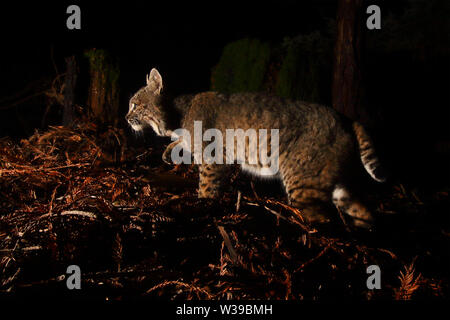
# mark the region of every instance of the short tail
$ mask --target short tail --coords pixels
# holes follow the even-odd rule
[[[374,148],[372,141],[362,125],[357,122],[353,122],[353,127],[359,147],[360,154],[361,160],[366,170],[375,181],[382,182],[386,181],[386,176]]]

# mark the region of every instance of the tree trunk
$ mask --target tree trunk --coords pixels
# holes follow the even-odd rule
[[[354,120],[364,120],[366,113],[364,109],[364,91],[362,54],[364,37],[364,15],[363,0],[339,0],[337,16],[337,35],[336,37],[332,93],[333,108]]]
[[[65,58],[66,64],[66,72],[64,92],[64,96],[63,117],[62,122],[63,126],[70,126],[73,122],[75,118],[75,108],[74,104],[75,94],[75,89],[77,78],[77,68],[76,61],[74,55],[69,57]]]
[[[108,125],[116,125],[118,120],[119,96],[119,85],[118,81],[119,77],[119,68],[118,64],[106,51],[102,50],[93,49],[86,52],[85,55],[89,60],[90,80],[90,84],[88,96],[89,115],[95,119],[98,123]]]

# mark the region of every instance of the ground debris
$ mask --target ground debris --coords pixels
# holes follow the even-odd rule
[[[428,196],[408,189],[400,184],[378,199],[378,210],[387,217],[376,232],[349,230],[343,225],[311,226],[303,219],[301,211],[286,204],[284,198],[257,196],[253,186],[243,187],[242,182],[231,183],[234,189],[218,200],[198,199],[196,195],[197,172],[194,166],[169,166],[162,163],[160,147],[143,149],[128,147],[129,138],[123,130],[111,127],[99,128],[93,123],[82,123],[73,128],[52,127],[17,143],[7,138],[0,139],[0,292],[25,293],[31,290],[45,294],[68,294],[64,279],[68,265],[79,265],[82,271],[83,295],[104,298],[123,299],[137,297],[177,299],[329,299],[411,299],[423,297],[441,298],[448,295],[448,251],[449,237],[448,218],[441,223],[440,209],[448,210],[448,190]],[[383,290],[372,291],[366,287],[366,267],[375,264],[383,268]]]

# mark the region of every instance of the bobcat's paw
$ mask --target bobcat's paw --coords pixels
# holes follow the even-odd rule
[[[172,165],[173,163],[171,158],[171,154],[172,148],[166,148],[166,149],[163,154],[162,157],[163,162],[165,162],[167,164]]]
[[[330,220],[329,216],[325,211],[324,213],[323,208],[313,206],[315,207],[309,207],[301,209],[299,209],[303,217],[310,223],[326,223],[330,222]]]

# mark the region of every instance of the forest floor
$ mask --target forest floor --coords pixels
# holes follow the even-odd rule
[[[83,123],[72,128],[52,127],[17,143],[8,138],[0,138],[0,293],[21,296],[35,295],[108,299],[252,299],[361,300],[448,299],[450,259],[449,187],[431,191],[398,183],[389,184],[371,198],[380,217],[373,231],[353,229],[338,218],[333,224],[312,226],[305,222],[300,211],[287,205],[282,194],[261,191],[238,173],[230,178],[231,191],[219,200],[197,199],[197,168],[188,165],[170,166],[160,161],[164,146],[128,147],[130,139],[123,130],[114,128],[98,129],[93,123]],[[381,290],[368,290],[366,283],[368,276],[366,270],[369,265],[378,265],[381,270]],[[78,265],[81,270],[81,290],[67,290],[68,265]]]

